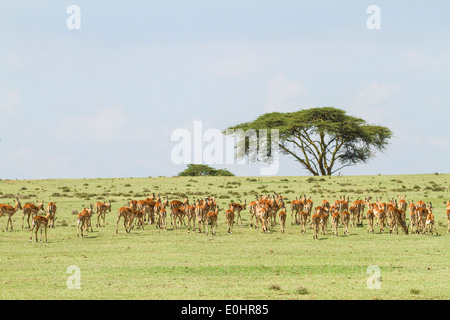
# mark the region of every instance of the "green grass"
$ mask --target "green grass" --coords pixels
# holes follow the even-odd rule
[[[450,176],[441,174],[433,175],[315,177],[200,177],[88,179],[70,180],[0,180],[0,203],[13,204],[12,198],[19,194],[22,205],[28,201],[55,201],[58,206],[56,228],[48,231],[48,242],[29,244],[29,230],[21,228],[21,211],[13,216],[14,232],[5,232],[6,218],[0,218],[0,299],[279,299],[450,299],[450,250],[443,200],[450,200]],[[224,213],[221,209],[217,236],[212,237],[182,229],[161,231],[150,225],[126,235],[121,222],[119,226],[119,234],[115,234],[116,210],[131,199],[141,199],[152,193],[168,195],[170,200],[189,195],[191,200],[214,194],[222,210],[232,201],[247,199],[247,203],[254,200],[256,194],[274,192],[279,192],[287,198],[287,202],[306,193],[316,204],[324,198],[333,201],[345,194],[352,200],[369,196],[385,199],[407,194],[406,200],[432,201],[439,236],[421,235],[379,233],[379,228],[375,227],[375,234],[367,234],[366,227],[351,228],[348,236],[332,237],[330,232],[314,241],[309,227],[306,235],[300,234],[299,226],[291,226],[289,211],[285,234],[280,234],[278,225],[268,234],[263,234],[249,227],[248,211],[243,211],[244,226],[235,226],[232,234],[227,234]],[[94,231],[85,239],[77,238],[76,217],[71,210],[79,211],[90,203],[111,199],[114,212],[108,213],[106,228],[97,229],[93,218]],[[81,273],[81,290],[68,289],[67,280],[71,276],[66,269],[72,265],[79,266]],[[369,277],[367,267],[377,265],[381,272],[381,289],[368,289],[366,283]]]

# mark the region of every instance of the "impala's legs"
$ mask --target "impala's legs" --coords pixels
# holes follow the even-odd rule
[[[6,230],[8,230],[8,222],[9,224],[12,232],[13,229],[13,226],[11,216],[9,216],[7,224]]]
[[[32,237],[34,226],[31,228],[30,235],[30,244],[32,241]]]

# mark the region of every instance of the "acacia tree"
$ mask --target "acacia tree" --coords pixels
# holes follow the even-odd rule
[[[250,130],[257,133],[261,130],[267,130],[264,135],[256,134],[257,144],[252,144],[248,135],[237,143],[242,152],[238,152],[238,157],[242,158],[253,154],[252,146],[261,146],[261,139],[267,140],[267,146],[271,136],[271,129],[277,129],[279,134],[277,145],[282,154],[292,156],[306,169],[315,176],[322,175],[330,176],[343,168],[361,163],[367,163],[369,159],[373,158],[376,151],[381,151],[385,149],[392,134],[391,130],[385,127],[367,124],[365,120],[348,115],[342,110],[331,107],[324,107],[300,110],[296,112],[284,113],[275,112],[263,114],[254,121],[242,123],[227,129],[224,133],[230,135],[234,135],[238,132]],[[275,155],[269,146],[263,157],[256,160],[262,162],[270,162]]]
[[[216,169],[206,165],[196,164],[188,164],[186,169],[178,174],[178,176],[234,176],[234,174],[229,171],[230,170],[224,169]]]

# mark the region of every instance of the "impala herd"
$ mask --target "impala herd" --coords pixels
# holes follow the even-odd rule
[[[387,226],[391,234],[398,233],[399,226],[406,235],[410,232],[418,234],[438,234],[436,229],[432,203],[405,201],[406,196],[389,199],[386,203],[377,198],[371,203],[372,198],[358,199],[350,203],[349,197],[343,196],[332,203],[325,199],[318,205],[314,207],[311,197],[304,195],[290,202],[291,220],[291,225],[299,225],[301,234],[305,234],[309,222],[314,239],[318,239],[320,234],[324,235],[328,234],[328,223],[331,222],[332,236],[338,236],[338,228],[342,225],[344,235],[348,235],[349,227],[363,226],[364,216],[367,223],[367,233],[374,233],[374,225],[378,226],[381,234]],[[209,234],[215,235],[217,231],[217,223],[220,209],[216,202],[215,197],[211,196],[196,200],[193,204],[189,204],[189,198],[185,197],[183,201],[177,200],[169,201],[168,197],[163,198],[153,195],[143,200],[132,200],[117,210],[116,233],[119,233],[119,222],[123,218],[124,228],[128,234],[135,228],[144,228],[145,224],[164,230],[168,227],[168,215],[173,229],[187,227],[188,232],[195,230]],[[224,213],[227,225],[227,232],[232,234],[234,224],[243,225],[241,212],[245,210],[249,211],[250,226],[264,233],[269,232],[277,223],[278,216],[281,234],[285,232],[287,210],[284,202],[285,198],[281,194],[275,193],[271,195],[262,195],[247,204],[246,200],[241,203],[230,203]],[[57,206],[54,202],[50,202],[45,210],[43,201],[37,204],[27,203],[22,206],[19,199],[15,199],[15,206],[0,203],[0,218],[4,216],[8,217],[6,228],[13,230],[12,217],[18,210],[22,210],[22,230],[26,216],[31,242],[34,230],[36,242],[38,242],[37,235],[39,229],[45,232],[45,238],[47,242],[47,228],[55,228]],[[77,237],[86,237],[92,228],[91,220],[93,213],[97,215],[97,228],[105,227],[106,213],[112,211],[111,201],[98,203],[83,210],[77,214]],[[445,202],[448,227],[447,232],[450,233],[450,201]],[[38,215],[40,210],[45,212],[45,216]],[[409,224],[406,223],[406,214],[409,214]]]

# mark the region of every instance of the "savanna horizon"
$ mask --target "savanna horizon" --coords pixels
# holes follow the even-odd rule
[[[326,177],[181,177],[0,180],[0,203],[13,205],[13,197],[18,197],[23,205],[28,202],[55,202],[57,206],[55,228],[48,228],[48,241],[30,243],[30,229],[21,227],[22,210],[12,215],[13,231],[5,232],[6,218],[0,218],[0,242],[2,277],[1,299],[270,299],[444,299],[450,298],[448,274],[449,255],[444,201],[449,201],[450,180],[447,174],[423,174],[417,175],[338,176]],[[373,234],[367,232],[367,220],[363,219],[363,226],[348,226],[348,235],[344,235],[343,226],[338,226],[338,236],[333,235],[330,219],[326,234],[319,233],[318,240],[314,241],[311,225],[307,224],[306,233],[302,234],[299,224],[291,224],[290,202],[303,195],[310,197],[316,207],[325,198],[331,203],[343,196],[349,197],[350,202],[367,197],[384,201],[406,195],[405,200],[416,202],[422,200],[433,204],[438,236],[397,233],[389,234],[388,227],[383,234],[376,225]],[[143,199],[153,194],[179,201],[186,196],[192,201],[214,195],[219,207],[216,235],[188,231],[187,227],[175,228],[168,223],[167,231],[145,224],[127,234],[121,222],[116,234],[117,210],[131,200]],[[265,234],[251,226],[248,207],[241,212],[242,225],[235,225],[229,234],[225,212],[231,202],[255,201],[256,196],[275,192],[283,196],[287,211],[287,220],[283,234],[278,222]],[[77,237],[76,213],[99,201],[109,201],[112,205],[112,211],[106,213],[106,227],[96,227],[96,217],[92,217],[92,230],[85,238]],[[68,289],[67,282],[69,277],[68,268],[75,265],[80,268],[81,289]],[[367,272],[375,265],[381,273],[380,289],[370,289],[367,284],[373,274]]]

